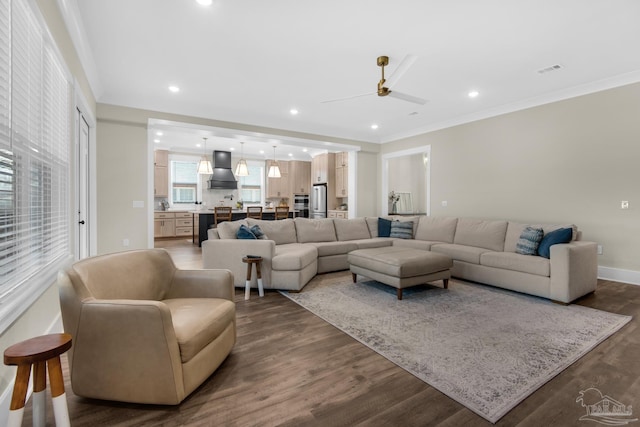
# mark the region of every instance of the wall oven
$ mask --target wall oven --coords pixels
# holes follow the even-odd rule
[[[309,218],[309,207],[310,203],[309,194],[294,194],[294,216],[299,217]]]

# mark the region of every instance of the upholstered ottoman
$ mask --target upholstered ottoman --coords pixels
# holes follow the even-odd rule
[[[358,274],[371,278],[388,285],[397,288],[397,299],[402,300],[403,289],[428,282],[442,279],[445,290],[448,286],[448,281],[450,277],[450,270],[453,265],[452,259],[445,255],[417,249],[390,246],[377,248],[354,250],[347,255],[354,284]]]

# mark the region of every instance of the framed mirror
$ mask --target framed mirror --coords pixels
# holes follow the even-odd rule
[[[381,215],[391,214],[394,209],[394,204],[390,198],[391,192],[395,195],[395,213],[400,214],[430,215],[430,146],[422,146],[417,148],[382,154],[382,174]]]

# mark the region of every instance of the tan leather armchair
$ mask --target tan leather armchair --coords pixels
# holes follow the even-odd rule
[[[85,259],[75,263],[58,277],[62,316],[65,331],[73,336],[73,345],[68,355],[72,388],[76,395],[100,399],[149,404],[178,404],[212,374],[229,354],[236,340],[236,320],[232,272],[225,270],[178,270],[168,253],[163,248],[114,253]]]

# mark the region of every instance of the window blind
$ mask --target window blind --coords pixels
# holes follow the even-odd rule
[[[70,88],[69,80],[45,30],[26,0],[12,0],[0,2],[0,331],[4,331],[19,315],[53,283],[56,273],[63,265],[70,253],[69,229],[70,113]]]

